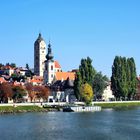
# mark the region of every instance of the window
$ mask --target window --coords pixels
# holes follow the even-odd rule
[[[51,78],[53,78],[53,74],[51,74]]]
[[[53,70],[53,66],[51,66],[51,70]]]

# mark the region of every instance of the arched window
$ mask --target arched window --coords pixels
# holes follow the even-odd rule
[[[51,64],[51,70],[53,70],[53,66]]]

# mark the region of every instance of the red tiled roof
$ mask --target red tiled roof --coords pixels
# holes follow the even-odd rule
[[[6,80],[2,77],[0,77],[0,83],[6,82]]]
[[[61,68],[60,63],[59,65],[58,61],[53,62],[55,63],[55,68]]]
[[[73,72],[56,72],[55,77],[56,75],[56,80],[65,80],[69,77],[70,80],[75,80],[75,73]]]

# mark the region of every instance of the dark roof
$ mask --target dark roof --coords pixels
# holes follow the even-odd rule
[[[36,41],[35,40],[35,44],[38,43],[39,43],[44,40],[42,37],[41,33],[39,33],[39,35]]]
[[[61,81],[62,80],[57,80],[57,81],[52,84],[54,85],[51,85],[51,88],[54,90],[62,90],[72,88],[74,87],[74,81],[69,79],[68,77],[67,80]]]

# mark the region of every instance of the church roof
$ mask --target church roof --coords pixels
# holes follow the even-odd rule
[[[61,68],[61,67],[58,61],[53,62],[55,63],[55,68]]]
[[[56,72],[55,74],[56,80],[67,80],[68,77],[70,80],[75,80],[75,73],[73,72]]]

